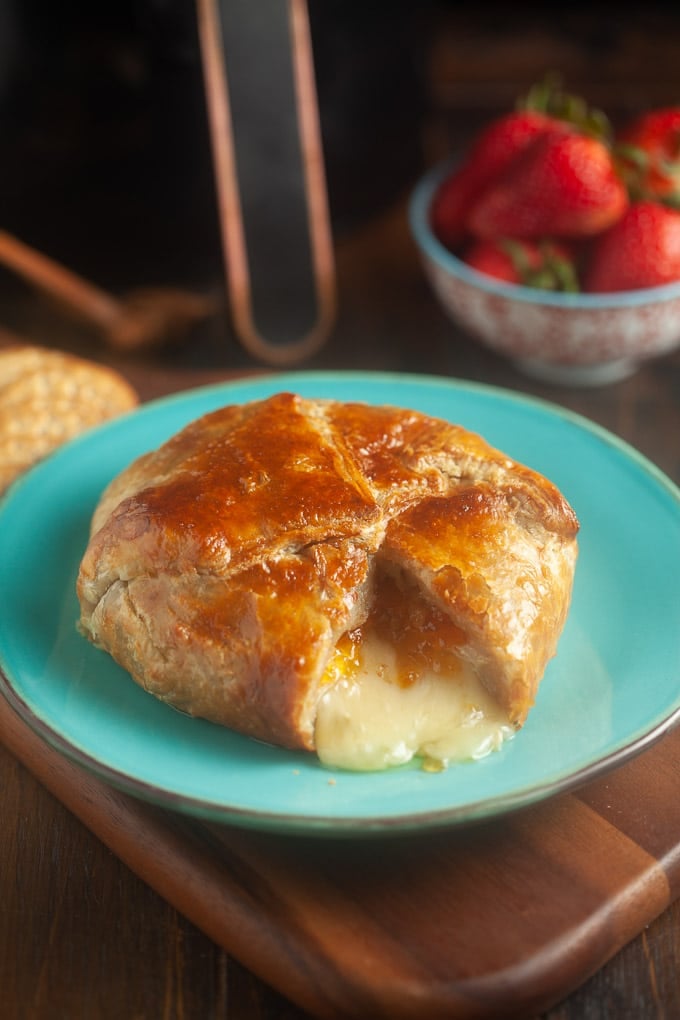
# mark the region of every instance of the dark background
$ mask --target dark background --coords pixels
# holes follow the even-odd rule
[[[194,5],[188,0],[119,0],[115,3],[37,0],[1,0],[0,5],[0,226],[103,286],[122,291],[151,284],[222,288],[223,269]],[[361,3],[309,0],[329,195],[335,236],[339,239],[405,196],[424,167],[461,145],[489,116],[510,108],[518,95],[549,70],[561,70],[566,83],[618,121],[648,107],[680,102],[680,6],[651,4],[621,12],[607,4],[532,5],[423,2]],[[264,26],[260,51],[252,55],[266,76],[269,40]],[[0,270],[0,292],[14,294],[19,284],[6,270]]]

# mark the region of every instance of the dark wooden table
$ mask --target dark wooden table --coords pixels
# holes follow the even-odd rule
[[[306,1014],[253,974],[140,879],[25,768],[16,757],[0,746],[0,1011],[7,1020],[297,1020]],[[543,386],[521,376],[507,363],[462,334],[443,316],[426,285],[407,231],[403,202],[398,202],[382,216],[343,234],[336,242],[340,305],[337,325],[325,349],[302,367],[369,369],[425,373],[487,382],[549,399],[598,422],[639,449],[677,482],[680,478],[680,351],[648,364],[627,380],[604,388],[576,389]],[[242,353],[222,314],[177,348],[127,357],[111,354],[31,294],[6,288],[0,306],[0,324],[8,324],[31,340],[66,348],[116,365],[137,387],[142,399],[227,376],[236,371],[261,370]],[[680,902],[676,901],[568,998],[541,1015],[549,1020],[671,1020],[680,1015]]]

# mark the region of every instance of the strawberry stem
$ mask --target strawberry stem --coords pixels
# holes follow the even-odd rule
[[[497,242],[511,260],[520,280],[524,285],[544,290],[576,293],[580,290],[574,265],[557,251],[553,243],[547,240],[539,243],[540,259],[538,264],[532,262],[523,244],[514,239],[502,238]]]
[[[524,96],[519,98],[516,104],[517,110],[529,110],[540,112],[574,126],[581,132],[597,138],[607,143],[611,142],[613,134],[610,120],[603,111],[590,107],[582,97],[565,91],[561,74],[550,70],[542,80],[533,84]]]
[[[613,146],[612,153],[617,172],[624,184],[632,201],[636,201],[649,198],[676,209],[680,206],[680,191],[670,183],[680,181],[680,162],[660,158],[654,159],[643,147],[627,142],[618,142]],[[669,181],[668,190],[662,193],[648,186],[648,175],[655,172]]]

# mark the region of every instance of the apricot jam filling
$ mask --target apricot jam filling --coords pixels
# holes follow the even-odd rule
[[[503,710],[488,696],[471,667],[458,653],[465,635],[451,620],[412,586],[406,587],[385,575],[377,585],[373,610],[364,624],[341,637],[324,675],[324,691],[319,705],[315,734],[317,754],[326,766],[361,771],[380,770],[420,758],[427,769],[436,771],[452,762],[480,758],[495,750],[514,733]]]

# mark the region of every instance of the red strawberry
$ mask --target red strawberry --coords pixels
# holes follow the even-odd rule
[[[578,291],[578,286],[576,274],[570,255],[565,246],[548,241],[536,242],[502,238],[497,240],[484,239],[474,242],[463,256],[465,262],[480,272],[506,282],[555,291]]]
[[[591,236],[609,227],[621,217],[628,204],[627,192],[615,168],[609,148],[599,139],[576,131],[565,125],[560,125],[539,136],[512,161],[505,172],[483,192],[472,208],[467,220],[470,231],[478,237],[510,236],[525,238],[537,238],[546,236],[583,237]]]
[[[593,242],[589,267],[586,275],[584,289],[593,292],[606,292],[631,290],[659,285],[680,280],[680,212],[653,200],[642,200],[633,203],[618,222]]]
[[[554,126],[554,118],[528,109],[504,115],[494,120],[479,133],[462,165],[445,179],[435,194],[431,210],[431,224],[436,235],[448,248],[455,249],[466,236],[465,219],[471,204],[488,184],[500,174],[517,154],[539,134]]]
[[[631,192],[635,197],[660,198],[680,203],[680,107],[670,107],[650,111],[637,117],[618,134],[616,149],[622,171]]]

